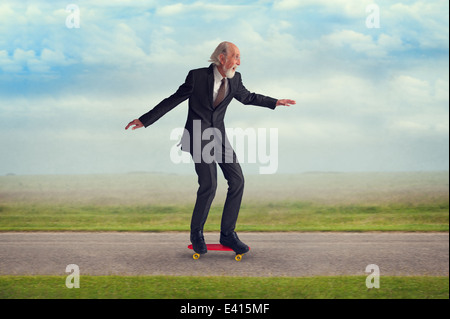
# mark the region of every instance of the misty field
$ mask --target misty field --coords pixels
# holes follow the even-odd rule
[[[449,172],[417,172],[413,173],[309,173],[289,175],[247,175],[244,197],[238,223],[238,231],[448,231],[449,219]],[[188,231],[197,188],[196,175],[179,175],[144,173],[115,175],[27,176],[0,176],[0,231]],[[219,175],[219,186],[206,226],[207,232],[220,230],[220,220],[227,187],[223,177]]]

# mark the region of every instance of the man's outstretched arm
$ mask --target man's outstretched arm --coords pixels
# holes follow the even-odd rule
[[[249,92],[242,83],[242,80],[238,74],[239,78],[239,86],[237,91],[234,97],[239,101],[244,104],[249,105],[247,104],[254,105],[268,107],[274,110],[276,106],[288,106],[296,104],[295,100],[286,99],[282,99],[278,100],[270,97],[259,94]]]
[[[127,125],[125,129],[127,129],[131,126],[135,126],[132,129],[134,130],[145,126],[146,127],[152,124],[168,112],[178,105],[184,101],[189,98],[192,93],[194,83],[192,71],[191,71],[186,78],[185,83],[181,85],[175,93],[162,101],[156,106],[151,110],[143,115],[138,119],[133,120]]]

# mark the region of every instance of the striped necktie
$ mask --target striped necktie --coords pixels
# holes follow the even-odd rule
[[[225,96],[225,83],[226,79],[224,77],[221,82],[221,84],[215,101],[213,106],[216,107],[222,102]]]

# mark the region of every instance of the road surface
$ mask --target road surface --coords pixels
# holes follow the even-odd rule
[[[81,275],[139,275],[248,276],[312,276],[335,275],[366,275],[365,270],[367,265],[374,264],[380,268],[380,275],[426,275],[449,276],[449,233],[271,233],[240,233],[240,239],[251,246],[251,250],[240,262],[234,261],[234,253],[211,251],[197,260],[192,259],[193,252],[187,248],[189,237],[188,233],[170,232],[166,233],[100,232],[34,232],[8,232],[0,234],[0,275],[66,275],[66,266],[70,264],[78,264]],[[220,236],[216,233],[206,233],[205,238],[208,244],[218,242]]]

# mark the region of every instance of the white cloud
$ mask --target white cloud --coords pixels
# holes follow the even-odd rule
[[[12,73],[17,73],[21,71],[22,70],[22,66],[14,61],[13,59],[9,57],[8,52],[5,50],[1,50],[0,53],[0,68],[3,72]]]
[[[47,48],[44,48],[41,52],[41,53],[40,57],[42,62],[52,66],[66,66],[71,64],[75,61],[72,61],[65,56],[61,51],[54,51]]]
[[[156,13],[163,16],[167,16],[179,14],[186,10],[188,7],[189,6],[182,4],[184,3],[176,3],[176,4],[164,6],[157,9]]]
[[[227,19],[231,18],[229,14],[235,13],[242,10],[250,6],[241,4],[240,5],[226,4],[215,4],[208,2],[199,1],[189,4],[179,3],[158,7],[155,14],[163,16],[169,16],[189,13],[196,12],[201,12],[211,14],[216,18],[221,17],[222,15],[222,19]],[[221,15],[215,15],[219,13]]]
[[[301,8],[303,9],[309,7],[320,7],[322,12],[331,13],[337,13],[344,14],[349,17],[365,17],[365,8],[374,1],[370,0],[334,0],[332,1],[324,0],[275,0],[274,5],[275,10],[282,10],[287,11],[296,9]]]
[[[4,72],[9,73],[33,72],[38,74],[50,72],[52,67],[68,66],[74,62],[64,56],[64,55],[61,51],[56,52],[49,49],[45,48],[40,52],[40,56],[33,50],[23,50],[17,47],[14,51],[12,56],[9,56],[8,52],[5,50],[0,51],[0,67]]]
[[[399,3],[391,4],[386,4],[382,12],[382,17],[387,23],[387,27],[393,32],[412,43],[417,42],[422,49],[448,49],[449,33],[448,22],[449,24],[449,5],[447,0],[437,0],[435,1],[415,1],[410,4]]]
[[[391,54],[397,53],[401,51],[405,51],[409,46],[404,44],[398,36],[393,36],[383,33],[380,34],[377,39],[370,35],[350,30],[340,30],[324,36],[322,38],[325,46],[329,45],[335,48],[345,49],[347,47],[351,48],[354,52],[364,54],[369,57],[376,58],[384,58]]]
[[[435,85],[435,96],[436,100],[442,102],[448,105],[449,101],[449,81],[448,79],[444,80],[440,78],[436,80]]]
[[[8,3],[2,3],[0,6],[0,19],[3,21],[7,20],[12,18],[14,14],[14,11]]]
[[[389,83],[390,87],[390,93],[391,101],[395,103],[394,105],[400,105],[403,107],[407,107],[411,110],[412,108],[421,110],[425,107],[429,106],[434,100],[432,96],[431,86],[429,82],[425,80],[419,79],[412,76],[406,75],[398,75],[392,79]]]

